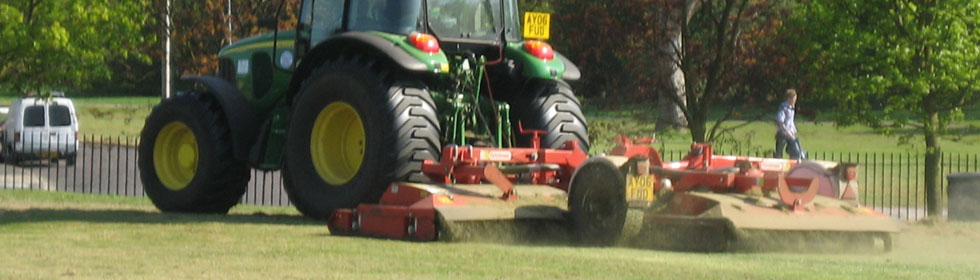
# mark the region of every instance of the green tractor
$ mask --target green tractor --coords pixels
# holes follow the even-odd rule
[[[579,68],[542,41],[525,39],[527,32],[520,27],[517,0],[303,0],[295,30],[279,30],[245,39],[221,49],[219,76],[184,76],[207,89],[177,94],[156,106],[146,121],[139,149],[139,166],[146,193],[161,211],[225,213],[240,200],[250,178],[250,168],[282,171],[284,186],[292,203],[306,216],[325,220],[334,210],[377,201],[390,183],[399,181],[424,182],[421,167],[424,160],[438,160],[442,146],[451,144],[498,147],[527,147],[532,137],[521,130],[543,130],[539,145],[554,149],[575,140],[584,151],[589,148],[586,121],[567,81],[579,79]],[[539,22],[533,22],[538,33],[542,30]]]

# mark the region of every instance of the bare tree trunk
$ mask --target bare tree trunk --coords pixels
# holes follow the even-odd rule
[[[665,0],[659,15],[664,31],[665,37],[657,47],[656,51],[660,54],[661,62],[656,64],[661,70],[655,71],[659,76],[659,114],[656,126],[656,130],[675,129],[687,127],[688,123],[682,108],[687,106],[686,97],[685,75],[680,66],[683,53],[683,37],[682,26],[686,24],[699,6],[699,0]]]
[[[661,89],[658,96],[658,110],[659,114],[656,126],[656,130],[678,129],[686,127],[688,123],[681,109],[681,106],[686,106],[686,94],[685,77],[683,72],[672,59],[662,60],[661,66],[664,71],[658,73],[667,73],[660,78],[663,79]],[[661,45],[670,45],[674,40],[679,47],[681,43],[681,34],[678,32],[676,37],[669,40],[665,40]],[[677,97],[683,105],[677,105],[669,95],[673,95]]]

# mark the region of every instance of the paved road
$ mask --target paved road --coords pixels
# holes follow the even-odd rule
[[[96,140],[95,144],[82,142],[76,165],[68,167],[64,161],[57,162],[37,161],[23,163],[18,166],[4,163],[0,165],[0,188],[9,189],[31,189],[141,197],[145,196],[137,167],[137,154],[134,141],[111,139]],[[242,199],[242,203],[260,205],[288,205],[288,199],[281,187],[279,172],[265,172],[254,170],[247,193]]]

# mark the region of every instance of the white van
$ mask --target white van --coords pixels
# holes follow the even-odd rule
[[[68,165],[74,165],[76,160],[78,147],[78,133],[79,127],[73,102],[62,94],[57,97],[46,98],[34,97],[24,97],[16,100],[11,103],[6,119],[0,129],[0,141],[2,145],[0,155],[5,163],[19,164],[23,160],[52,160],[65,159]]]

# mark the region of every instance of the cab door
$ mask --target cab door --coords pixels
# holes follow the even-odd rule
[[[42,103],[33,103],[26,106],[23,112],[23,129],[20,134],[20,138],[22,144],[21,153],[32,154],[36,155],[40,153],[46,140],[49,130],[47,126],[47,112],[46,104]]]
[[[56,102],[47,105],[48,124],[46,134],[48,138],[48,147],[43,147],[48,154],[42,154],[42,157],[51,158],[58,158],[66,154],[74,153],[76,140],[77,122],[71,104],[63,104]]]

